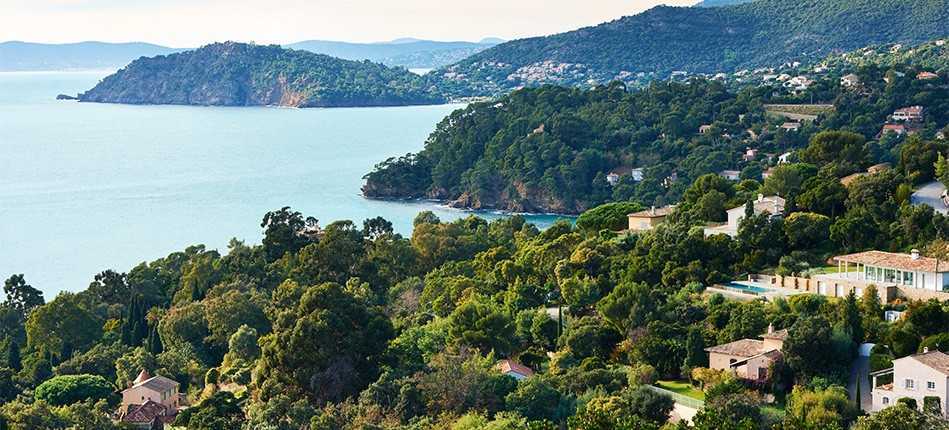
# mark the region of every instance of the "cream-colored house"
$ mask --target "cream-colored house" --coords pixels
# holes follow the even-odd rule
[[[159,375],[152,377],[146,370],[142,370],[130,387],[122,391],[122,403],[116,414],[116,419],[130,427],[142,429],[150,429],[163,426],[173,421],[179,409],[182,405],[179,390],[179,383]]]
[[[939,351],[927,351],[921,353],[894,360],[892,368],[873,373],[872,406],[872,411],[876,412],[895,404],[898,399],[905,397],[915,399],[917,406],[922,409],[927,397],[939,399],[940,409],[944,417],[949,417],[949,367],[949,356]],[[879,384],[878,379],[892,374],[892,383]]]
[[[712,236],[718,234],[725,234],[733,237],[737,236],[740,222],[745,216],[745,205],[743,205],[727,210],[727,222],[721,225],[706,227],[704,231],[706,237]],[[778,196],[767,196],[759,195],[757,199],[753,202],[754,213],[758,215],[766,213],[773,217],[778,217],[782,216],[785,208],[785,199]]]
[[[149,401],[155,402],[172,409],[177,409],[180,405],[179,383],[168,378],[159,375],[152,377],[143,369],[131,386],[122,391],[122,404],[125,405],[135,404],[139,405],[144,404]]]
[[[772,325],[768,325],[768,332],[762,335],[762,340],[752,339],[743,339],[725,344],[711,347],[704,350],[709,353],[709,368],[713,369],[734,371],[739,378],[762,382],[770,378],[769,372],[773,364],[780,362],[783,358],[782,350],[784,341],[788,334],[787,329],[775,331]]]
[[[670,205],[658,208],[654,207],[647,210],[628,214],[628,230],[634,232],[648,231],[653,229],[664,221],[667,217],[673,213],[675,209],[675,205]]]

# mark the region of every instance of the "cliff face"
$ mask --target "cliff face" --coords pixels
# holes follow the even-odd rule
[[[364,106],[391,106],[442,103],[443,99],[437,92],[425,88],[420,77],[402,69],[389,68],[379,64],[343,60],[323,55],[285,49],[275,46],[261,46],[229,42],[209,45],[193,51],[136,60],[120,71],[107,77],[92,89],[80,95],[80,101],[87,102],[140,104],[169,104],[223,106],[345,107]]]

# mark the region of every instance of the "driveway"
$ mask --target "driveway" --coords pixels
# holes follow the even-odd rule
[[[871,389],[869,374],[869,357],[870,351],[874,345],[872,344],[861,344],[858,355],[852,363],[850,378],[848,385],[848,390],[851,400],[856,402],[857,388],[859,382],[859,390],[860,396],[859,405],[862,411],[870,411],[872,406]]]
[[[930,206],[937,212],[944,214],[949,213],[949,208],[947,208],[941,197],[946,188],[943,184],[937,181],[936,181],[925,184],[912,194],[911,199],[911,203],[917,205],[924,204]]]

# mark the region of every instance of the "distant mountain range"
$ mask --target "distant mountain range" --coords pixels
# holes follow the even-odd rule
[[[658,6],[640,14],[561,34],[510,41],[481,52],[451,66],[435,71],[427,77],[454,96],[502,94],[518,87],[551,84],[590,86],[615,80],[636,81],[668,77],[675,71],[690,73],[712,73],[779,64],[790,61],[816,61],[831,53],[884,43],[919,43],[949,35],[949,0],[756,0],[747,3],[720,7],[678,7]]]
[[[267,46],[230,42],[213,44],[194,50],[154,57],[138,59],[103,80],[93,88],[78,96],[81,102],[231,106],[343,107],[362,106],[392,106],[444,103],[440,93],[427,86],[421,77],[401,68],[393,68],[367,61],[351,61],[305,51],[287,49],[274,45]]]
[[[306,41],[285,45],[285,47],[304,50],[350,60],[368,60],[385,64],[389,66],[398,66],[412,69],[425,68],[437,68],[458,62],[469,56],[504,42],[499,39],[485,39],[479,42],[446,42],[414,39],[408,38],[395,40],[390,42],[370,43],[356,43],[316,40]]]
[[[12,41],[0,43],[0,71],[101,70],[115,70],[140,57],[162,55],[183,51],[182,50],[146,43],[135,42],[129,43],[86,42],[63,44],[49,44]]]
[[[13,41],[0,43],[0,71],[99,70],[116,70],[139,58],[170,54],[187,50],[137,42],[125,43],[87,42],[64,44],[47,44]],[[490,38],[477,42],[445,42],[405,38],[389,42],[369,43],[355,43],[313,40],[284,45],[289,48],[304,50],[350,60],[369,60],[393,67],[418,68],[436,68],[451,64],[503,42],[501,39]]]
[[[734,5],[738,4],[747,3],[756,0],[703,0],[693,6],[700,7],[716,7]]]

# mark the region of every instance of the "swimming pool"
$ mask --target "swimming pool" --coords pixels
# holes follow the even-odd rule
[[[756,285],[750,282],[736,282],[734,281],[724,285],[725,289],[730,290],[736,291],[747,294],[758,295],[771,292],[775,292],[775,290],[761,286]]]

